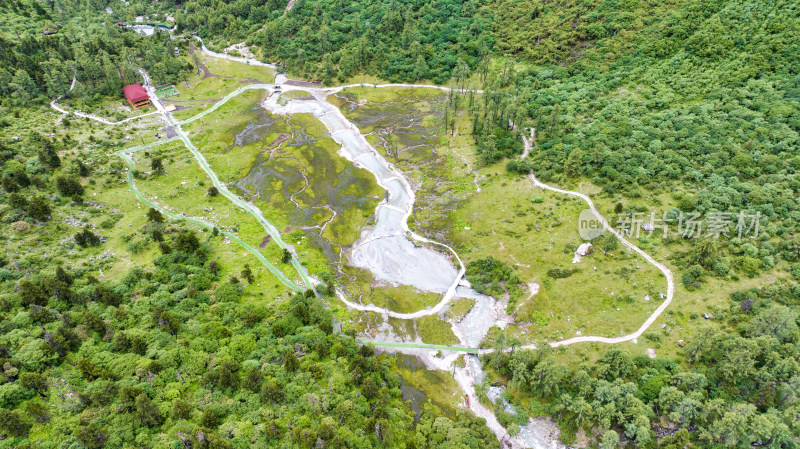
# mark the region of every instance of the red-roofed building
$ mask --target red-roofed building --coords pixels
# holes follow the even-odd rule
[[[145,88],[137,83],[123,87],[123,91],[126,98],[130,104],[134,109],[138,109],[151,106],[148,94]]]

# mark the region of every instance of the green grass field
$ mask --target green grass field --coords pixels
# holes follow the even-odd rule
[[[176,86],[181,94],[169,98],[171,102],[179,108],[173,114],[177,119],[182,120],[193,116],[207,109],[227,94],[244,85],[256,83],[273,83],[275,74],[272,69],[196,54],[199,61],[207,67],[212,76],[208,76],[202,71],[194,75],[184,83]],[[190,61],[192,57],[187,56]]]
[[[512,266],[524,283],[534,282],[540,285],[539,292],[528,300],[524,293],[515,316],[527,338],[558,340],[578,335],[618,336],[634,331],[661,302],[660,293],[666,293],[666,281],[658,270],[636,254],[620,247],[605,254],[599,249],[576,264],[572,263],[574,249],[583,242],[578,233],[577,216],[586,206],[579,200],[533,187],[527,178],[508,176],[499,167],[489,167],[487,179],[482,185],[482,192],[473,195],[451,214],[453,226],[450,236],[464,259],[471,260],[492,255]],[[567,278],[557,279],[547,275],[550,269],[578,270]]]
[[[214,57],[205,55],[201,55],[202,61],[213,74],[222,77],[230,77],[241,80],[252,80],[253,82],[270,83],[274,82],[275,71],[271,68],[243,63]]]

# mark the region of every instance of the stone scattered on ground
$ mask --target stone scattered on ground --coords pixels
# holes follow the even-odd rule
[[[590,254],[593,252],[593,247],[591,243],[583,243],[576,249],[572,263],[579,263],[581,260],[581,258]]]

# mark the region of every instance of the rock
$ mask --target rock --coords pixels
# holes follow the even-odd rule
[[[676,343],[679,347],[684,347],[686,344],[684,340],[682,339],[678,339]]]
[[[645,231],[652,231],[655,229],[653,225],[650,223],[643,223],[641,226],[641,228]]]
[[[591,243],[583,243],[585,244],[580,245],[576,251],[576,253],[582,256],[590,255],[593,251],[593,247]]]
[[[589,255],[593,252],[593,247],[591,243],[584,243],[579,246],[576,250],[574,254],[573,263],[577,263],[581,261],[581,257]]]
[[[703,316],[703,318],[709,320],[707,319],[711,319],[715,316],[713,314],[709,313],[704,313]]]

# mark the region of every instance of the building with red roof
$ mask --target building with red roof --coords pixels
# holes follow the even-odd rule
[[[134,109],[138,109],[150,106],[150,100],[146,89],[141,84],[137,83],[123,87],[123,92],[127,100]]]

